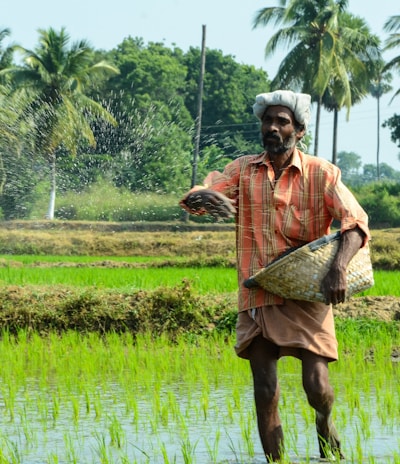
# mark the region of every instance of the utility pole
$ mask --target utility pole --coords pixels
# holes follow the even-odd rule
[[[196,186],[197,178],[197,169],[199,153],[200,141],[201,130],[202,116],[202,108],[203,92],[204,80],[205,68],[206,46],[205,47],[206,40],[206,27],[204,24],[202,27],[202,36],[201,59],[200,74],[199,78],[198,89],[198,102],[196,123],[195,142],[192,165],[192,174],[191,187]]]

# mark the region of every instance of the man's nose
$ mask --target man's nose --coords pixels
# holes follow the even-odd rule
[[[276,123],[272,121],[267,124],[267,130],[271,132],[278,132],[278,127]]]

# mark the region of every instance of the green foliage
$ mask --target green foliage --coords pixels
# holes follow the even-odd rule
[[[361,158],[357,153],[343,151],[338,153],[338,166],[341,170],[343,178],[349,177],[349,176],[358,174],[358,172],[362,165]]]
[[[260,148],[259,125],[252,112],[252,105],[256,94],[269,91],[269,81],[267,75],[263,70],[247,65],[242,65],[236,62],[232,56],[224,56],[220,50],[207,50],[206,57],[206,70],[204,84],[204,90],[201,147],[215,145],[224,150],[225,156],[234,157],[244,153],[258,152]],[[200,60],[200,50],[196,48],[190,48],[188,52],[184,57],[184,61],[188,69],[188,89],[185,101],[193,119],[197,118],[197,88],[199,80]],[[248,146],[243,146],[242,140],[246,140]]]
[[[68,35],[64,29],[59,33],[40,30],[41,43],[34,51],[21,49],[26,59],[23,66],[0,71],[3,76],[12,76],[19,90],[18,99],[1,87],[0,100],[3,110],[0,116],[0,186],[5,185],[0,205],[6,218],[43,218],[47,200],[42,199],[57,185],[60,192],[56,207],[56,218],[109,221],[168,220],[184,217],[176,202],[189,187],[192,171],[194,121],[197,116],[198,85],[200,68],[200,48],[190,48],[186,53],[177,47],[169,48],[160,43],[145,43],[139,38],[126,38],[113,51],[92,51],[83,40],[67,49]],[[268,91],[270,84],[266,72],[251,66],[237,63],[232,55],[225,56],[220,50],[207,50],[200,148],[198,163],[197,182],[201,182],[208,171],[222,169],[228,161],[242,154],[260,152],[260,128],[252,113],[252,104],[257,93]],[[340,161],[344,180],[357,190],[362,182],[376,180],[373,165],[365,165],[363,175],[359,174],[359,156],[353,153],[351,161],[342,154]],[[53,147],[62,140],[56,151],[57,175],[44,181],[52,172],[40,159],[34,157],[34,144]],[[377,192],[366,192],[366,204],[375,219],[381,199]],[[391,226],[397,224],[391,194],[384,200],[389,207],[385,218],[377,217],[377,221],[394,221]],[[399,174],[389,166],[380,163],[381,178],[399,181]],[[62,107],[70,103],[75,105],[71,122],[67,124]],[[63,67],[64,73],[57,81],[57,67],[73,61],[76,65]],[[56,95],[49,95],[47,84],[53,82],[58,85]],[[77,157],[71,158],[67,149],[73,139]],[[25,92],[27,82],[35,84],[35,93]],[[119,67],[120,73],[107,76],[103,73]],[[85,129],[90,129],[95,137],[81,137]],[[193,219],[198,222],[212,222],[208,216]],[[272,19],[279,8],[269,10]],[[134,193],[138,200],[130,198],[128,192]],[[295,6],[301,9],[305,6],[298,1]],[[147,198],[151,198],[154,203],[150,208]],[[113,115],[102,120],[101,114]],[[91,78],[83,72],[88,67]],[[60,51],[51,56],[50,49]],[[81,118],[85,118],[87,126],[81,124]],[[164,197],[159,202],[156,193]],[[40,140],[32,136],[32,129]],[[117,194],[114,187],[122,189]],[[109,121],[117,121],[116,127]],[[103,182],[104,189],[97,188]]]
[[[34,207],[35,202],[38,200],[39,186],[43,173],[37,168],[41,165],[34,158],[22,157],[17,158],[14,152],[9,150],[3,153],[3,158],[6,171],[6,181],[2,192],[0,195],[0,206],[3,212],[4,219],[9,220],[29,217]],[[43,217],[43,209],[40,216]]]
[[[126,222],[149,221],[170,221],[174,219],[178,219],[181,215],[181,209],[178,204],[179,198],[177,194],[161,195],[150,193],[133,193],[125,188],[117,188],[111,183],[103,180],[93,184],[90,184],[88,188],[78,193],[71,191],[67,193],[60,198],[56,212],[56,218],[61,219],[92,221],[121,221]],[[32,216],[40,211],[39,204],[32,213]]]
[[[362,206],[368,213],[371,227],[398,227],[400,224],[400,199],[399,195],[400,191],[400,183],[380,182],[368,184],[356,189],[356,196]]]
[[[150,333],[158,337],[162,332],[174,338],[183,333],[200,334],[210,332],[218,323],[219,316],[227,309],[222,307],[216,313],[216,308],[209,304],[208,299],[194,294],[187,281],[178,286],[171,288],[159,288],[153,291],[139,291],[131,293],[120,293],[116,291],[100,291],[93,288],[77,289],[67,287],[35,288],[10,286],[0,288],[0,329],[16,335],[20,330],[33,331],[43,334],[55,331],[59,333],[71,330],[82,332],[97,332],[102,334],[110,332],[121,333],[128,332],[134,335],[140,333]]]
[[[394,115],[383,123],[383,127],[386,127],[390,129],[391,133],[391,139],[400,149],[400,115],[399,115],[395,113]]]

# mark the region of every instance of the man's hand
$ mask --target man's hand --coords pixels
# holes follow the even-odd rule
[[[364,238],[364,234],[357,226],[355,229],[349,230],[343,233],[341,237],[338,250],[330,269],[324,278],[321,285],[321,290],[325,298],[325,303],[335,305],[344,302],[346,298],[347,284],[347,267],[352,258],[358,251],[362,245]]]
[[[184,201],[185,205],[193,211],[205,209],[204,210],[215,218],[231,218],[236,214],[236,210],[233,205],[233,201],[221,193],[208,189],[201,189],[189,194]]]
[[[336,267],[331,267],[327,274],[324,278],[322,282],[321,289],[323,294],[325,298],[325,304],[331,304],[335,305],[344,302],[346,298],[347,282],[347,274],[346,269],[340,269]]]

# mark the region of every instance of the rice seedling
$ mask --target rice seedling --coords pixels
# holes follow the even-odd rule
[[[107,462],[151,463],[238,462],[259,462],[262,456],[255,421],[251,376],[248,364],[236,357],[233,351],[234,337],[226,334],[189,338],[183,335],[172,342],[164,334],[157,337],[142,333],[134,339],[128,334],[78,334],[72,331],[59,335],[40,336],[22,331],[14,337],[4,331],[0,339],[0,354],[4,361],[0,366],[0,436],[8,438],[0,447],[9,462],[29,463],[33,461],[94,463]],[[398,459],[400,444],[398,440],[400,405],[398,386],[400,379],[400,364],[392,361],[391,354],[400,344],[399,326],[371,321],[349,320],[338,323],[337,330],[340,346],[340,361],[332,365],[331,376],[337,398],[334,411],[334,419],[342,437],[345,453],[355,462],[382,462],[387,456],[387,448]],[[301,384],[300,362],[285,357],[280,364],[281,396],[281,412],[288,452],[288,461],[308,462],[313,460],[317,452],[313,412],[306,402]]]
[[[188,279],[195,290],[201,293],[218,294],[237,291],[237,278],[235,269],[222,267],[203,268],[199,267],[192,268],[188,267],[143,268],[81,267],[9,267],[0,267],[0,282],[6,285],[56,285],[60,284],[81,287],[112,288],[117,289],[154,289],[161,286],[172,287],[179,285],[184,279]],[[399,276],[397,271],[374,271],[375,283],[373,287],[360,293],[360,296],[388,295],[400,296],[400,288],[397,284]],[[88,257],[74,257],[74,262],[88,263]],[[90,258],[94,261],[98,258]]]
[[[207,439],[205,440],[206,444],[206,446],[209,458],[212,464],[216,464],[218,461],[218,453],[219,445],[221,437],[221,433],[219,429],[215,432],[215,435],[213,443],[211,445]]]

